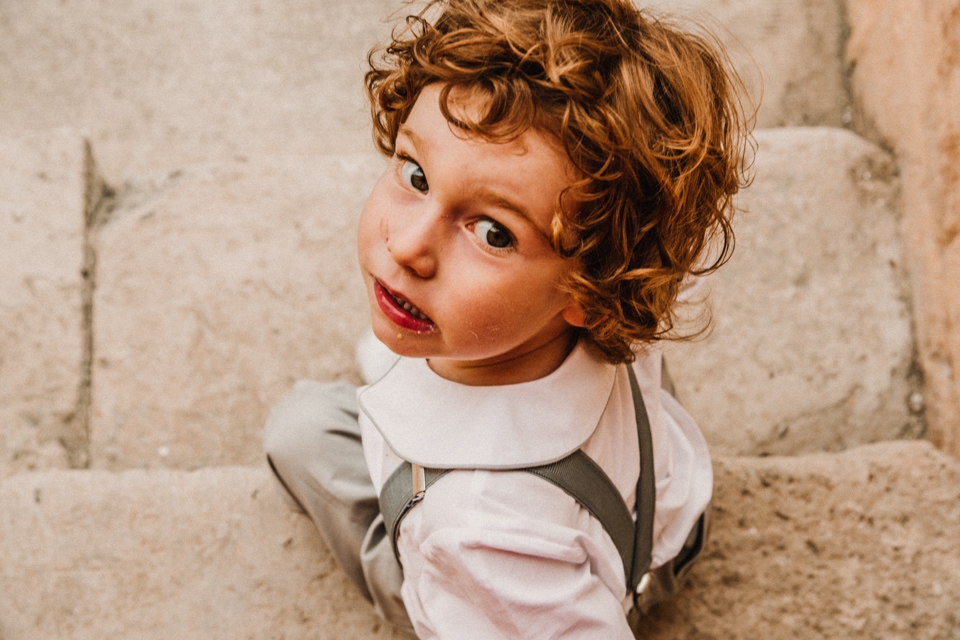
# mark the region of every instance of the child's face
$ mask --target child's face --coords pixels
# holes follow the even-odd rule
[[[439,86],[426,86],[396,138],[396,153],[365,204],[359,226],[359,260],[368,291],[374,333],[393,351],[404,356],[428,358],[431,368],[441,376],[468,384],[507,384],[540,378],[559,366],[572,347],[573,326],[582,324],[582,313],[569,296],[558,291],[558,283],[574,265],[555,254],[547,236],[558,196],[575,178],[574,168],[564,153],[545,135],[531,129],[509,143],[496,143],[467,136],[449,125],[438,108]],[[459,105],[469,112],[471,104]]]

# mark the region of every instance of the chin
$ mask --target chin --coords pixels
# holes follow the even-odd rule
[[[422,340],[430,334],[419,334],[401,329],[392,325],[389,320],[381,318],[373,323],[373,332],[377,339],[381,342],[391,351],[399,356],[424,358],[436,355]]]

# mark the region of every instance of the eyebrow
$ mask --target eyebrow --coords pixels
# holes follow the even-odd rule
[[[482,185],[471,191],[471,196],[500,208],[509,210],[526,219],[530,224],[539,229],[532,217],[525,208],[517,204],[484,185]]]
[[[423,140],[411,129],[407,127],[405,123],[400,125],[397,131],[397,137],[398,139],[401,135],[409,138],[418,151],[422,149],[423,145]],[[396,139],[394,142],[394,148],[396,145]]]
[[[552,242],[550,230],[541,228],[526,209],[485,186],[482,186],[471,192],[471,195],[500,208],[508,210],[514,213],[525,220],[536,233],[548,242]]]
[[[494,206],[511,211],[524,219],[543,237],[550,240],[550,236],[548,230],[541,229],[528,211],[523,207],[484,185],[481,185],[470,191],[470,196],[477,199],[482,200]],[[405,124],[401,124],[398,129],[398,136],[403,135],[409,139],[419,154],[426,154],[425,147],[422,138]]]

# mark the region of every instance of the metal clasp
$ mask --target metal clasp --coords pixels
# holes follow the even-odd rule
[[[426,489],[426,484],[425,471],[423,467],[419,465],[411,463],[412,481],[412,494],[411,505],[423,499]]]
[[[636,587],[635,591],[635,595],[639,596],[645,591],[648,586],[650,582],[651,578],[650,572],[646,572],[642,577]]]

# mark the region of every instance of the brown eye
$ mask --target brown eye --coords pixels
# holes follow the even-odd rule
[[[401,169],[401,175],[404,181],[416,190],[423,192],[428,192],[428,184],[424,173],[421,167],[411,160],[404,160]]]
[[[511,247],[514,241],[512,236],[509,231],[498,223],[492,220],[485,219],[476,223],[474,230],[475,235],[485,244],[496,249],[503,249]]]

